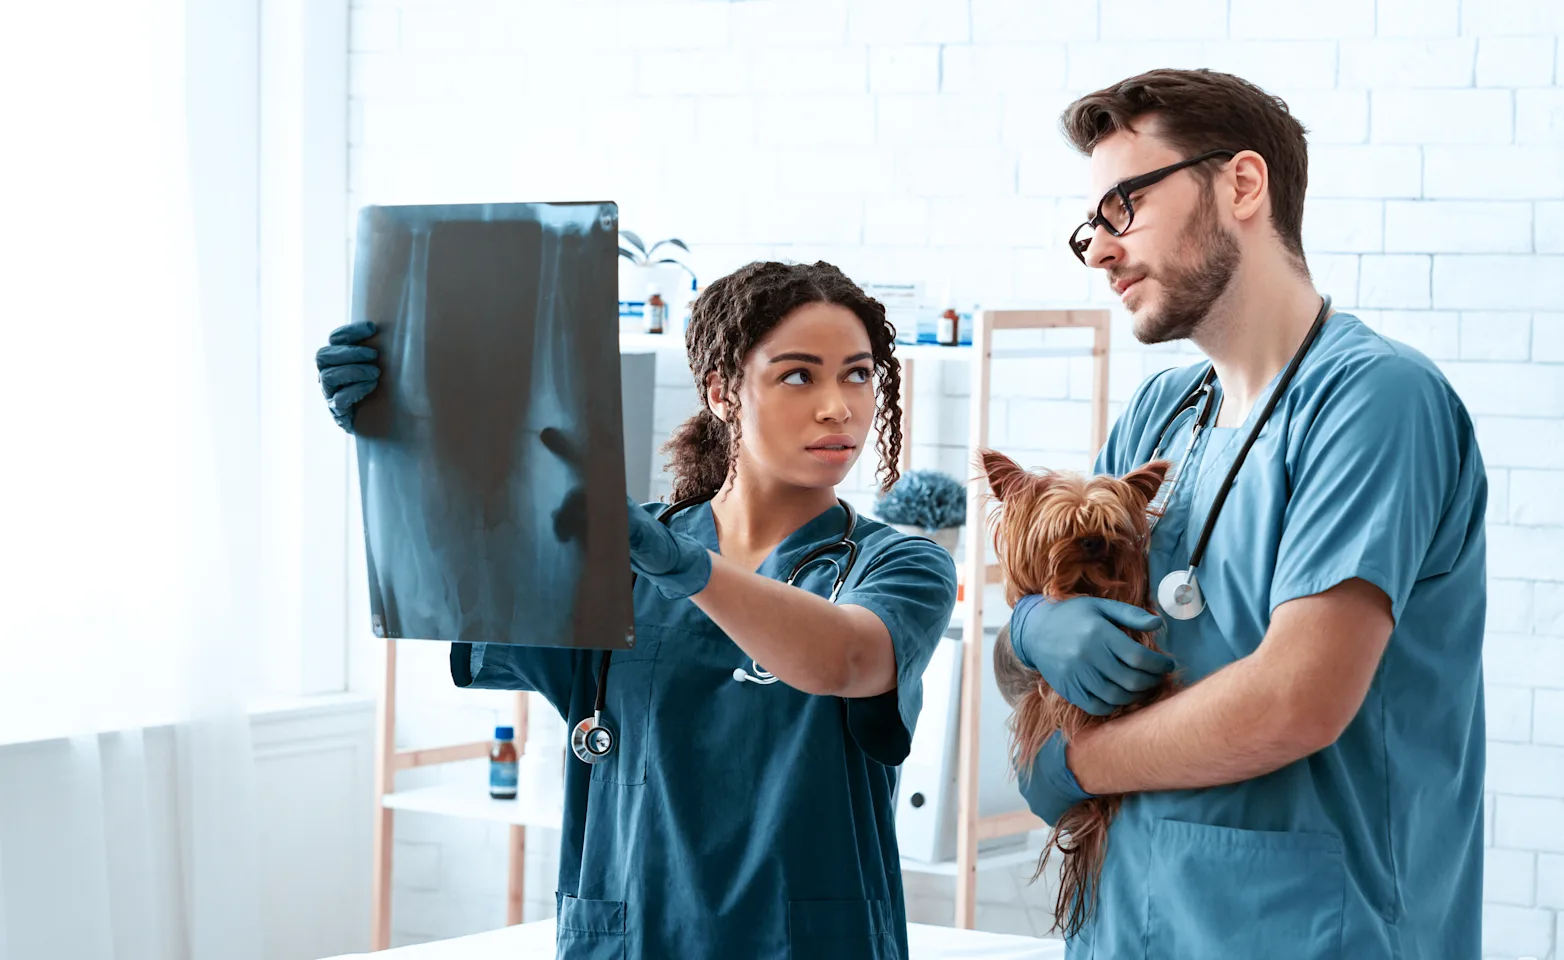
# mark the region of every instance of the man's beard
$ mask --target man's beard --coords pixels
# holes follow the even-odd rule
[[[1135,335],[1142,343],[1151,344],[1190,338],[1205,320],[1216,302],[1229,286],[1240,261],[1240,250],[1236,239],[1219,225],[1210,196],[1204,196],[1198,213],[1187,226],[1178,242],[1179,248],[1203,251],[1203,260],[1193,266],[1176,265],[1165,268],[1157,276],[1163,290],[1163,302],[1157,310],[1138,320],[1135,325]]]

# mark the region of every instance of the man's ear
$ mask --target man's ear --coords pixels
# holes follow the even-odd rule
[[[1120,478],[1131,487],[1144,503],[1149,503],[1155,496],[1163,481],[1172,462],[1165,460],[1158,460],[1147,463]]]
[[[1050,481],[1048,477],[1030,473],[1010,458],[996,451],[984,448],[980,450],[978,456],[981,467],[988,481],[990,489],[997,500],[1004,502],[1020,490],[1027,487],[1045,488]]]
[[[1268,209],[1269,191],[1269,169],[1264,157],[1254,150],[1240,151],[1228,164],[1233,183],[1232,214],[1238,220],[1247,220],[1262,214]]]

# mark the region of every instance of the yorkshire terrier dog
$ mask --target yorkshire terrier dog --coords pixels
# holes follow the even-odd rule
[[[997,451],[983,450],[980,459],[993,499],[1001,504],[992,521],[993,542],[1004,577],[1007,601],[1012,607],[1022,596],[1040,594],[1053,603],[1076,596],[1093,596],[1132,604],[1152,612],[1145,544],[1150,529],[1146,512],[1171,464],[1155,460],[1122,477],[1086,476],[1063,472],[1030,473]],[[1084,728],[1127,713],[1168,696],[1178,687],[1171,674],[1140,703],[1116,709],[1109,717],[1092,716],[1052,690],[1038,673],[1021,664],[1010,645],[1008,625],[1001,630],[994,651],[994,677],[1013,713],[1008,721],[1011,760],[1016,769],[1025,773],[1047,738],[1059,730],[1068,741]],[[1062,857],[1054,927],[1073,937],[1095,911],[1095,891],[1106,852],[1108,827],[1121,802],[1118,796],[1102,796],[1076,804],[1058,818],[1032,879],[1041,875],[1055,847]],[[1153,650],[1157,649],[1149,634],[1126,631],[1133,639]]]

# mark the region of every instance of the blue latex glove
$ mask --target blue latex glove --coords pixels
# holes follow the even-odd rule
[[[712,567],[711,556],[705,547],[689,536],[674,531],[650,514],[632,498],[627,497],[629,512],[629,536],[631,565],[635,572],[651,581],[663,597],[670,600],[688,597],[703,590],[709,581]]]
[[[1045,682],[1069,702],[1092,715],[1106,716],[1118,707],[1142,700],[1175,665],[1175,661],[1134,641],[1119,628],[1150,632],[1163,627],[1160,617],[1129,604],[1092,597],[1077,597],[1053,603],[1038,595],[1028,595],[1016,603],[1010,623],[1010,637],[1013,650],[1021,663],[1041,674]]]
[[[1030,810],[1051,826],[1073,805],[1094,796],[1081,788],[1066,762],[1066,743],[1062,734],[1056,732],[1045,741],[1033,763],[1030,773],[1019,775],[1020,791]]]
[[[378,357],[378,350],[360,344],[377,332],[374,322],[364,321],[339,327],[331,332],[328,345],[317,351],[316,360],[320,384],[330,412],[338,426],[351,434],[355,406],[365,398],[377,385],[382,370],[374,362]]]

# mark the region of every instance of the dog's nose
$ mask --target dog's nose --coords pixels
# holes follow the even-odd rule
[[[1085,556],[1089,559],[1099,559],[1105,551],[1107,545],[1103,537],[1084,537],[1077,540],[1078,544]]]

